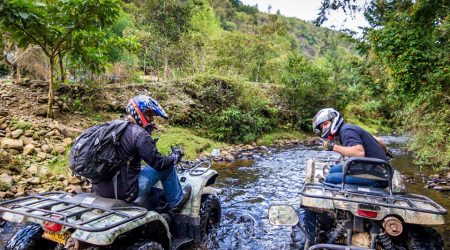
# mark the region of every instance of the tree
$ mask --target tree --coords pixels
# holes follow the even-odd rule
[[[64,54],[73,51],[75,46],[94,49],[101,47],[107,36],[103,29],[114,22],[115,18],[119,15],[120,7],[120,0],[73,0],[45,1],[23,0],[0,0],[0,26],[11,33],[11,37],[17,42],[20,47],[25,47],[29,44],[33,44],[39,46],[47,57],[49,61],[49,70],[48,113],[48,117],[53,117],[53,110],[55,66],[55,61],[59,55],[60,59]]]
[[[439,165],[447,167],[450,161],[450,147],[445,136],[450,132],[448,122],[450,118],[449,105],[450,96],[449,89],[450,75],[448,71],[450,47],[448,43],[449,39],[450,2],[445,0],[405,0],[401,1],[371,0],[363,8],[365,16],[371,27],[367,29],[365,39],[371,52],[375,54],[379,63],[383,65],[393,82],[386,86],[391,94],[387,97],[398,102],[401,109],[398,113],[404,122],[405,127],[415,136],[410,144],[410,149],[415,151],[418,161],[425,165]],[[338,8],[348,11],[355,11],[359,9],[357,0],[344,0],[336,1],[324,0],[317,21],[318,25],[323,23],[329,10]],[[436,154],[436,149],[444,154]],[[431,123],[433,128],[429,129]]]

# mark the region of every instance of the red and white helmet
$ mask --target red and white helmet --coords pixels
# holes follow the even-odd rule
[[[320,135],[322,138],[331,139],[327,137],[332,137],[336,135],[340,127],[344,122],[344,120],[342,116],[341,116],[339,112],[332,108],[326,108],[321,110],[314,116],[312,125],[315,133]],[[323,130],[320,127],[321,124],[326,121],[331,121],[331,125],[330,127]]]

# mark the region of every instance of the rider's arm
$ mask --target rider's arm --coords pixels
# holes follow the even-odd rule
[[[171,156],[163,156],[157,151],[156,144],[151,137],[146,131],[142,131],[144,132],[139,133],[136,139],[136,147],[139,153],[142,158],[148,165],[157,170],[164,170],[170,167],[174,166],[175,158]]]
[[[365,151],[363,146],[358,144],[359,145],[349,146],[345,146],[337,145],[338,144],[334,145],[333,150],[334,151],[342,155],[352,157],[365,157]]]
[[[362,138],[356,130],[350,128],[343,131],[341,131],[340,138],[341,144],[343,145],[335,145],[332,150],[342,155],[350,157],[365,157],[365,151]]]

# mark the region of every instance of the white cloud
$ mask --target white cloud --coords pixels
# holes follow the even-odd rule
[[[268,12],[268,5],[272,6],[271,14],[276,13],[279,9],[283,16],[294,17],[307,21],[312,21],[316,19],[321,5],[321,0],[240,0],[245,4],[253,6],[257,4],[260,11]],[[360,26],[369,26],[362,13],[359,13],[352,18],[344,13],[343,11],[339,10],[340,11],[335,11],[328,17],[328,21],[323,24],[324,26],[336,29],[342,29],[346,28],[354,31],[361,32],[358,28]]]

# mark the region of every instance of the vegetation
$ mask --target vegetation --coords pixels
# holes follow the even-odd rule
[[[0,64],[0,73],[43,77],[49,80],[49,115],[51,115],[52,88],[58,85],[67,87],[89,85],[90,93],[95,94],[109,82],[141,83],[151,95],[160,100],[170,114],[168,134],[160,146],[165,153],[169,150],[166,140],[171,143],[192,144],[188,153],[192,155],[216,145],[212,140],[228,143],[260,141],[269,142],[287,136],[302,137],[303,133],[298,131],[311,132],[311,116],[321,108],[334,107],[342,111],[347,120],[377,133],[390,132],[394,129],[402,129],[411,135],[410,149],[417,154],[419,163],[436,167],[448,167],[450,160],[450,149],[446,136],[449,131],[449,89],[448,1],[440,0],[398,1],[368,1],[364,7],[367,19],[371,25],[363,39],[355,39],[348,35],[293,18],[259,12],[256,6],[248,6],[237,0],[185,0],[117,1],[70,0],[60,1],[5,0],[0,2],[0,31],[5,58]],[[89,111],[88,100],[73,95],[71,107],[99,122],[108,116]],[[325,1],[318,22],[324,21],[329,9],[344,8],[351,14],[357,1]],[[50,70],[45,74],[36,74],[41,69]],[[184,135],[180,137],[172,137],[172,132]],[[150,84],[144,79],[159,79]],[[203,141],[196,136],[209,138]]]
[[[412,138],[409,148],[416,154],[417,163],[422,165],[446,167],[450,167],[450,147],[446,136],[450,131],[448,124],[450,117],[450,96],[449,89],[450,75],[448,69],[450,61],[449,55],[450,49],[448,42],[449,38],[449,15],[450,5],[448,1],[442,0],[422,0],[418,1],[370,1],[365,7],[365,15],[371,26],[367,31],[365,39],[366,46],[375,57],[375,61],[381,65],[389,76],[388,81],[381,85],[385,89],[386,97],[379,100],[380,108],[397,107],[390,110],[400,110],[393,115],[400,120],[405,130],[409,132]],[[322,14],[318,19],[319,23],[326,19],[326,10],[330,8],[341,8],[352,11],[357,3],[349,1],[336,1],[339,3],[331,6],[328,1],[323,1]]]

